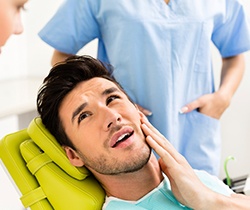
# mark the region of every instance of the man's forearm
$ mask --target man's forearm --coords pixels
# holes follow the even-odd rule
[[[250,197],[244,195],[234,194],[233,194],[229,197],[222,195],[216,194],[213,199],[213,200],[208,201],[206,210],[249,210],[250,208]]]

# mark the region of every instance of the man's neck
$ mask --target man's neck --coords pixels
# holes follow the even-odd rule
[[[135,201],[143,197],[149,192],[159,185],[163,178],[158,162],[154,156],[154,154],[152,154],[147,164],[140,170],[132,173],[128,173],[117,175],[108,176],[106,175],[95,175],[100,182],[102,186],[106,192],[107,196],[111,196],[125,200]]]

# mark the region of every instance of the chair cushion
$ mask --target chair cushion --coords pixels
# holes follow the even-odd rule
[[[77,168],[72,166],[69,162],[64,151],[54,138],[45,128],[42,123],[40,118],[35,118],[30,124],[29,128],[5,136],[0,142],[0,157],[6,168],[18,187],[22,195],[20,199],[25,207],[28,207],[32,210],[50,210],[55,209],[66,210],[70,209],[79,210],[85,209],[92,210],[101,210],[105,196],[105,192],[95,178],[84,168]],[[41,145],[42,149],[31,139],[33,138]]]
[[[103,190],[99,184],[92,175],[88,176],[83,180],[78,180],[70,176],[61,169],[58,165],[53,162],[49,156],[45,153],[35,144],[33,140],[27,140],[20,145],[20,150],[22,155],[24,159],[27,163],[27,166],[32,174],[36,177],[40,185],[40,187],[28,194],[22,197],[21,199],[25,207],[31,206],[35,203],[40,199],[47,198],[50,203],[54,209],[65,210],[71,209],[78,210],[88,209],[89,210],[94,210],[101,209],[103,204],[105,195]]]
[[[84,179],[90,174],[88,170],[84,167],[76,167],[72,165],[69,161],[63,148],[59,144],[51,133],[44,126],[40,117],[38,117],[33,119],[27,129],[27,131],[32,140],[62,169],[71,176],[79,180],[83,180]]]
[[[31,174],[26,166],[26,163],[20,153],[20,144],[25,141],[31,139],[27,133],[26,129],[6,135],[0,142],[0,157],[5,167],[8,171],[10,176],[11,176],[18,188],[20,193],[23,195],[29,194],[38,188],[39,188],[39,184],[35,177]],[[50,204],[46,198],[45,199],[41,199],[37,202],[32,205],[31,210],[51,210],[54,208]]]

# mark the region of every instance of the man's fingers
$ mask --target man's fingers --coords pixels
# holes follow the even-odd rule
[[[176,162],[173,156],[165,149],[158,144],[151,136],[147,136],[146,139],[147,142],[154,151],[160,156],[162,160],[165,164],[165,167],[170,167],[174,165],[172,164],[176,164]]]
[[[149,129],[147,129],[144,131],[146,135],[150,135],[155,134],[161,138],[165,139],[165,138],[153,125],[149,122],[145,116],[144,117],[142,120],[142,123],[146,125]]]
[[[144,124],[142,124],[142,127],[144,132],[147,136],[151,136],[152,139],[156,142],[163,148],[166,150],[168,150],[173,147],[162,134],[159,133],[156,129],[151,126],[149,127],[148,125]]]
[[[148,133],[146,139],[147,142],[154,151],[160,156],[167,166],[168,167],[174,166],[178,162],[179,158],[179,154],[168,140],[164,138],[160,137],[153,132],[148,128],[146,124],[142,124],[142,127],[145,132]]]
[[[172,165],[167,162],[172,161],[171,163],[174,164],[179,163],[184,164],[185,160],[182,155],[177,152],[177,151],[173,146],[165,137],[161,135],[159,137],[159,132],[155,133],[155,129],[153,132],[151,128],[149,128],[145,123],[141,125],[143,130],[147,137],[146,136],[146,140],[150,146],[151,147],[152,147],[157,154],[163,159],[165,163],[168,163],[168,166]]]

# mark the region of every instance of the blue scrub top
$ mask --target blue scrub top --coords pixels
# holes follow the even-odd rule
[[[111,63],[115,69],[114,74],[116,78],[135,102],[153,112],[149,119],[154,126],[171,142],[180,153],[184,155],[192,166],[197,169],[204,169],[210,173],[218,175],[220,162],[220,134],[219,121],[195,111],[187,114],[180,114],[179,111],[181,107],[203,95],[214,92],[214,82],[211,59],[211,40],[223,57],[234,56],[250,49],[250,30],[244,8],[237,0],[172,0],[167,4],[162,0],[66,0],[61,6],[56,14],[40,32],[39,36],[47,43],[56,49],[65,53],[76,54],[85,44],[98,37],[98,58],[103,61]]]

